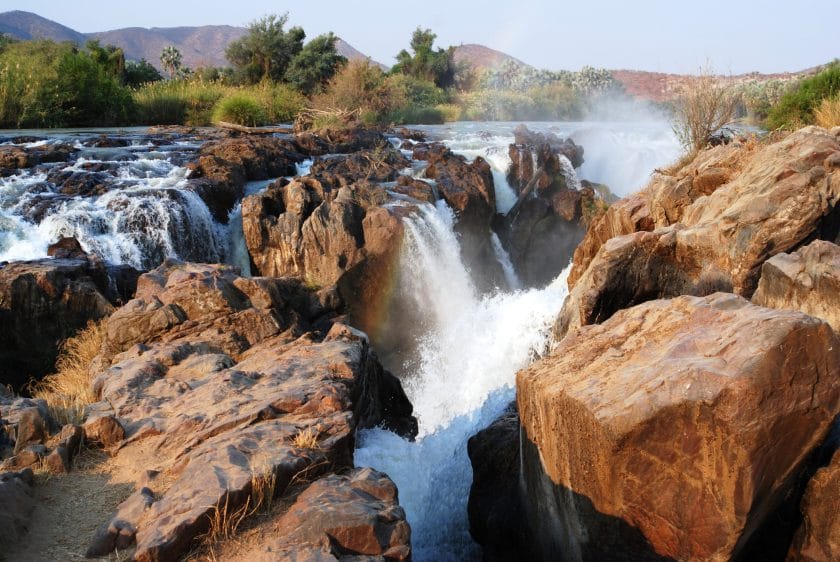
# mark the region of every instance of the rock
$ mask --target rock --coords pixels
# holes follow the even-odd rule
[[[55,185],[56,192],[71,197],[90,197],[99,196],[109,191],[115,182],[116,170],[113,174],[100,171],[91,171],[72,169],[52,168],[47,175],[47,181]]]
[[[836,331],[840,331],[840,247],[830,242],[817,240],[793,253],[780,253],[765,262],[762,267],[758,287],[752,299],[753,303],[767,307],[797,310],[822,319],[829,323]]]
[[[32,377],[38,378],[53,369],[59,343],[74,334],[88,322],[110,314],[119,297],[113,289],[107,270],[101,262],[82,259],[45,259],[36,261],[8,263],[0,266],[0,383],[20,387]]]
[[[396,185],[390,188],[394,192],[404,195],[418,201],[429,203],[434,203],[436,199],[433,186],[430,184],[421,180],[413,178],[409,176],[401,175],[396,179]]]
[[[70,454],[66,447],[59,445],[55,449],[45,456],[43,461],[45,469],[54,474],[61,474],[69,472],[71,465]]]
[[[470,490],[468,509],[471,535],[482,547],[485,560],[505,560],[530,559],[526,530],[522,524],[525,513],[520,494],[520,452],[519,441],[520,425],[515,403],[511,403],[501,416],[489,426],[470,438],[468,442],[468,451],[473,471],[473,480]]]
[[[574,168],[578,168],[582,165],[584,161],[583,157],[584,153],[583,147],[577,145],[569,138],[564,139],[551,132],[542,133],[530,131],[524,124],[519,124],[514,131],[514,145],[520,145],[533,146],[548,145],[552,152],[564,155],[572,164]]]
[[[64,447],[68,452],[69,461],[72,462],[73,459],[79,451],[85,436],[82,426],[71,424],[67,424],[60,430],[59,437],[58,446]]]
[[[97,530],[85,554],[86,558],[106,557],[116,549],[123,550],[130,548],[135,541],[137,530],[131,522],[140,520],[154,502],[154,492],[145,486],[134,493],[120,505],[118,510],[109,521],[100,526]]]
[[[120,443],[125,438],[125,431],[121,424],[114,416],[108,415],[87,417],[84,424],[84,433],[87,441],[98,444],[106,448],[110,448]]]
[[[52,143],[28,148],[19,146],[9,145],[0,146],[0,175],[7,175],[17,169],[28,168],[44,163],[66,162],[75,148],[67,144],[59,143]]]
[[[18,472],[10,472],[0,473],[0,503],[3,507],[0,511],[0,527],[3,531],[0,535],[0,546],[14,542],[28,531],[31,516],[35,505],[31,487],[34,481],[34,476],[31,468]]]
[[[284,183],[274,184],[263,193],[245,198],[242,207],[244,237],[256,272],[268,276],[291,276],[300,279],[309,286],[322,288],[337,285],[355,324],[368,331],[375,331],[387,305],[386,295],[392,284],[403,233],[403,225],[396,212],[380,207],[389,198],[382,187],[359,184],[334,189],[311,176]]]
[[[807,127],[778,142],[750,150],[731,144],[704,151],[676,177],[660,176],[638,194],[613,205],[590,229],[576,252],[569,282],[571,291],[554,334],[558,338],[581,325],[605,320],[611,313],[644,300],[686,294],[704,295],[719,290],[731,291],[748,298],[755,292],[762,264],[776,254],[791,251],[816,238],[835,240],[840,230],[840,216],[836,208],[840,193],[840,170],[828,172],[822,163],[840,149],[837,138],[819,128]],[[731,179],[707,196],[694,188],[694,180],[705,175],[721,176],[723,168]]]
[[[74,237],[62,237],[56,242],[52,244],[48,247],[48,256],[60,259],[86,259],[88,255],[81,246],[78,240]]]
[[[840,452],[835,452],[831,463],[826,467],[819,470],[809,483],[802,505],[803,522],[795,536],[787,560],[793,562],[827,562],[840,559]]]
[[[349,127],[351,128],[325,129],[316,133],[306,132],[295,134],[295,143],[303,152],[312,156],[320,156],[325,154],[348,153],[385,146],[388,142],[382,133],[376,130],[362,127]]]
[[[196,192],[205,202],[216,220],[226,224],[230,210],[244,194],[244,186],[247,181],[259,180],[296,175],[296,165],[304,160],[304,156],[298,152],[297,147],[288,141],[271,136],[244,136],[211,141],[204,144],[199,151],[197,160],[188,164],[190,181],[186,187]],[[199,182],[193,178],[200,178]]]
[[[750,537],[768,523],[768,517],[794,488],[809,456],[823,440],[840,408],[840,342],[828,325],[803,313],[761,308],[735,295],[718,293],[710,296],[651,301],[617,313],[601,325],[588,326],[567,336],[549,356],[517,374],[517,399],[523,430],[523,477],[529,526],[541,559],[550,559],[559,551],[580,559],[604,559],[619,553],[627,560],[669,559],[736,560]]]
[[[109,317],[102,353],[97,362],[103,368],[94,381],[94,390],[101,402],[89,408],[88,417],[112,415],[125,430],[125,439],[111,453],[137,468],[137,482],[152,489],[155,502],[141,510],[123,504],[91,546],[96,551],[113,542],[136,540],[135,560],[173,560],[186,552],[195,537],[206,530],[216,510],[235,511],[262,493],[282,494],[299,473],[313,480],[328,470],[351,468],[355,430],[378,425],[404,429],[407,438],[416,433],[416,422],[411,416],[411,407],[395,378],[381,368],[364,334],[334,322],[327,336],[315,326],[328,325],[329,311],[322,309],[317,296],[291,279],[238,277],[235,267],[169,262],[139,278],[137,297]]]
[[[550,194],[569,189],[575,189],[574,185],[569,185],[569,167],[578,169],[583,163],[583,147],[578,146],[570,139],[561,139],[552,133],[543,134],[529,131],[523,124],[514,130],[515,142],[508,147],[511,165],[507,173],[508,183],[519,195],[532,180],[535,182],[535,194]],[[561,158],[567,160],[568,164],[561,163]],[[538,178],[534,178],[534,174],[539,174]]]
[[[406,561],[411,559],[410,530],[403,509],[399,506],[396,487],[386,475],[369,468],[353,469],[345,475],[333,475],[320,479],[306,489],[284,515],[280,517],[275,527],[276,535],[266,544],[245,555],[244,559],[257,560],[302,559],[295,553],[317,551],[329,544],[327,552],[333,556],[350,555],[380,557],[390,561]]]
[[[388,145],[372,150],[367,150],[344,155],[320,158],[315,161],[310,169],[310,175],[317,177],[323,175],[330,175],[341,176],[347,179],[347,184],[359,181],[365,181],[384,182],[397,180],[402,169],[407,167],[411,164],[402,154]]]
[[[14,451],[16,455],[27,447],[31,445],[43,444],[48,435],[47,425],[43,417],[37,408],[28,408],[22,412],[17,423],[16,434],[16,439]]]
[[[43,444],[34,444],[26,447],[19,451],[13,456],[7,459],[0,464],[0,470],[15,470],[26,469],[32,467],[38,467],[43,459],[49,453]]]

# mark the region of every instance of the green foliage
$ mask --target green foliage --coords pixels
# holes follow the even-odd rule
[[[4,51],[7,46],[18,41],[9,35],[4,33],[0,33],[0,54]]]
[[[282,80],[293,59],[303,48],[305,34],[302,28],[294,27],[286,31],[284,27],[288,20],[288,13],[281,16],[269,15],[251,23],[245,36],[229,44],[225,52],[227,58],[236,68],[243,82],[254,84],[265,79],[278,81]]]
[[[70,44],[58,44],[50,40],[17,42],[7,45],[0,56],[0,126],[15,128],[24,127],[50,127],[123,124],[129,122],[133,109],[131,95],[112,73],[113,69],[100,65],[89,53],[81,52]]]
[[[568,86],[561,83],[550,83],[545,85],[537,86],[522,92],[500,89],[501,90],[485,89],[461,95],[459,101],[463,109],[463,119],[470,120],[509,121],[532,120],[574,120],[582,118],[585,111],[585,103],[581,96]]]
[[[818,74],[803,80],[791,90],[784,94],[768,113],[766,125],[770,129],[793,129],[803,125],[814,123],[814,109],[820,104],[822,100],[840,94],[840,61],[834,61]]]
[[[620,93],[622,89],[620,83],[616,81],[609,70],[584,66],[579,72],[542,70],[527,66],[508,59],[502,64],[486,73],[480,83],[480,88],[498,90],[509,90],[519,92],[524,92],[536,87],[559,83],[570,88],[580,95],[587,96]]]
[[[236,91],[232,88],[226,88],[220,84],[204,82],[199,80],[182,80],[151,82],[135,90],[133,97],[137,108],[137,123],[147,125],[182,124],[194,126],[203,126],[211,124],[213,110],[218,101],[230,91]]]
[[[745,117],[753,123],[760,124],[765,121],[772,107],[779,102],[783,95],[796,86],[797,80],[787,79],[756,80],[754,79],[738,84],[736,88],[741,100],[742,107],[739,108],[738,117]]]
[[[387,115],[385,121],[396,124],[441,124],[445,122],[445,115],[442,110],[436,107],[419,107],[410,105],[398,109]]]
[[[274,84],[265,82],[259,85],[253,92],[256,97],[260,102],[266,115],[267,123],[292,123],[298,114],[307,105],[307,99],[300,93],[290,86],[283,84]]]
[[[91,59],[104,69],[110,75],[122,81],[126,66],[123,50],[113,45],[108,45],[102,46],[99,40],[87,40],[85,47]]]
[[[213,121],[218,122],[223,121],[246,126],[258,126],[266,124],[266,114],[261,104],[253,97],[243,93],[237,93],[222,99],[216,106],[213,112]]]
[[[317,37],[306,44],[298,54],[292,59],[284,76],[286,81],[301,92],[308,95],[320,92],[340,67],[347,63],[347,59],[336,52],[335,46],[337,38],[332,32]]]
[[[398,63],[391,69],[394,74],[399,73],[430,82],[441,88],[447,88],[453,86],[455,82],[456,67],[453,60],[454,48],[433,50],[433,44],[437,36],[429,29],[422,30],[419,26],[412,34],[411,44],[412,54],[405,50],[400,51],[396,58]]]
[[[182,65],[182,55],[178,49],[171,45],[169,45],[163,49],[160,56],[160,60],[164,70],[169,73],[170,79],[174,79],[178,75]]]
[[[162,76],[156,68],[143,58],[139,61],[129,61],[125,66],[125,70],[123,76],[123,81],[126,86],[131,87],[138,87],[145,84],[162,80]]]

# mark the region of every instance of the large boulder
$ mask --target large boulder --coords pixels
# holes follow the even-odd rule
[[[688,176],[656,179],[641,193],[615,204],[590,230],[575,254],[568,298],[554,332],[558,339],[579,326],[602,321],[616,311],[648,299],[688,294],[704,295],[722,289],[750,298],[757,287],[762,263],[778,253],[792,251],[816,238],[835,240],[840,230],[840,214],[837,209],[840,192],[840,145],[836,136],[818,127],[809,127],[788,135],[784,140],[758,148],[740,148],[732,144],[705,151],[688,168]],[[707,184],[700,180],[712,175],[718,179]]]
[[[0,512],[0,527],[3,531],[0,535],[0,548],[15,541],[29,529],[31,516],[35,506],[32,488],[34,481],[34,476],[31,469],[25,469],[18,472],[6,472],[0,473]]]
[[[312,156],[320,156],[328,154],[348,153],[385,146],[389,142],[379,130],[358,126],[354,127],[328,128],[320,130],[316,133],[310,132],[300,132],[295,135],[295,143],[302,151]]]
[[[53,369],[59,343],[74,334],[91,320],[99,319],[111,313],[118,302],[128,300],[132,295],[118,293],[117,285],[102,262],[96,260],[75,258],[71,259],[48,259],[0,264],[0,383],[20,387],[32,377],[39,378]],[[131,289],[122,282],[124,288]]]
[[[116,463],[133,467],[140,488],[150,489],[143,497],[132,497],[102,526],[91,545],[91,554],[102,555],[115,546],[136,542],[135,560],[171,560],[185,553],[194,537],[208,529],[213,518],[283,493],[299,474],[314,479],[324,472],[352,467],[355,430],[380,425],[411,437],[417,432],[410,405],[397,380],[381,367],[364,334],[331,319],[336,315],[329,302],[291,279],[241,278],[233,267],[169,262],[139,279],[137,298],[114,313],[108,321],[102,352],[94,362],[94,390],[99,401],[87,414],[122,430],[110,442]]]
[[[835,452],[829,465],[819,470],[809,483],[802,504],[803,523],[795,535],[787,560],[791,562],[828,562],[840,559],[840,452]]]
[[[263,193],[245,198],[242,204],[243,228],[246,243],[256,272],[268,276],[292,276],[313,287],[328,287],[336,285],[349,310],[355,324],[367,331],[375,331],[386,306],[386,296],[391,287],[403,234],[400,208],[382,207],[389,199],[383,187],[366,183],[358,183],[337,187],[313,177],[304,177],[292,181],[275,183]]]
[[[762,308],[732,294],[655,300],[618,313],[602,324],[589,326],[567,336],[550,355],[517,374],[517,401],[521,418],[523,482],[532,544],[542,559],[624,560],[738,560],[750,538],[768,523],[769,516],[793,490],[810,454],[823,440],[840,408],[840,341],[828,325],[803,313]]]
[[[509,146],[509,154],[511,161],[507,174],[508,183],[520,194],[530,182],[536,183],[534,188],[537,193],[554,192],[573,187],[569,182],[569,166],[573,169],[581,166],[584,161],[584,148],[576,145],[573,140],[560,138],[553,133],[540,133],[531,131],[524,125],[519,125],[514,131],[514,143]]]
[[[399,506],[396,487],[387,475],[368,468],[354,469],[346,474],[328,476],[317,481],[300,494],[293,505],[277,521],[273,528],[272,536],[266,543],[240,555],[240,559],[249,561],[292,560],[335,560],[347,556],[360,556],[397,562],[411,560],[410,531],[403,509]],[[312,550],[324,557],[306,558]]]
[[[6,145],[0,146],[0,176],[8,175],[19,169],[30,168],[43,163],[55,163],[67,161],[75,150],[71,145],[64,143],[48,143],[29,147],[13,145]],[[26,139],[14,139],[18,140],[28,140]]]
[[[366,150],[344,155],[337,155],[316,159],[310,169],[310,175],[318,177],[323,176],[338,176],[344,178],[344,185],[360,181],[383,182],[397,181],[401,171],[409,166],[410,162],[403,154],[387,145],[373,150]]]
[[[751,301],[762,306],[798,310],[822,319],[829,323],[836,331],[840,331],[840,247],[832,243],[821,240],[817,240],[793,253],[781,253],[768,260],[763,264],[757,289]]]
[[[187,187],[195,191],[205,202],[216,220],[223,223],[227,223],[229,212],[237,201],[243,197],[245,183],[249,181],[269,179],[284,176],[294,176],[297,172],[296,165],[306,159],[294,143],[271,136],[247,136],[227,138],[208,142],[202,146],[197,155],[197,159],[188,164],[190,181]]]

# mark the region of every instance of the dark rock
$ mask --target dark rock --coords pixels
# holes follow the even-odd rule
[[[43,444],[48,436],[47,425],[43,417],[37,408],[28,408],[22,412],[17,423],[16,436],[16,441],[14,451],[16,455],[30,445]]]
[[[124,550],[132,546],[135,542],[137,528],[130,522],[142,519],[146,512],[154,502],[154,494],[151,489],[144,487],[135,492],[119,506],[117,511],[108,522],[102,524],[97,530],[85,554],[87,558],[107,557],[114,549]]]
[[[18,472],[10,472],[0,473],[0,520],[0,527],[3,531],[0,535],[0,547],[14,542],[27,532],[30,522],[30,518],[35,506],[33,495],[31,488],[34,481],[34,476],[31,468]]]
[[[50,472],[54,474],[63,474],[70,471],[71,463],[70,454],[67,448],[59,444],[55,449],[45,456],[43,460],[44,467]]]
[[[300,133],[295,136],[295,142],[301,151],[312,156],[317,156],[334,153],[349,153],[367,149],[373,149],[389,144],[382,133],[374,129],[358,127],[356,128],[328,129],[320,131],[316,134],[309,132]]]
[[[369,181],[380,182],[393,181],[397,179],[402,169],[408,167],[410,163],[400,152],[387,145],[373,150],[367,150],[345,155],[320,158],[315,161],[310,170],[310,175],[317,177],[323,174],[347,177],[347,184],[357,181]]]
[[[48,256],[60,259],[85,259],[89,256],[83,249],[78,240],[74,237],[63,237],[48,247]]]
[[[803,522],[793,540],[787,560],[791,562],[827,562],[840,559],[840,452],[835,452],[829,465],[819,470],[809,483],[801,506],[803,517]]]

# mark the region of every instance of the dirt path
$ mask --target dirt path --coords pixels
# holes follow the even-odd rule
[[[80,456],[73,471],[65,475],[38,475],[35,487],[36,506],[26,535],[0,555],[0,560],[11,562],[33,562],[86,560],[84,554],[95,531],[115,510],[117,505],[131,493],[133,485],[122,476],[121,471],[115,471],[105,453],[94,451],[85,451]],[[115,555],[111,560],[119,560]]]

